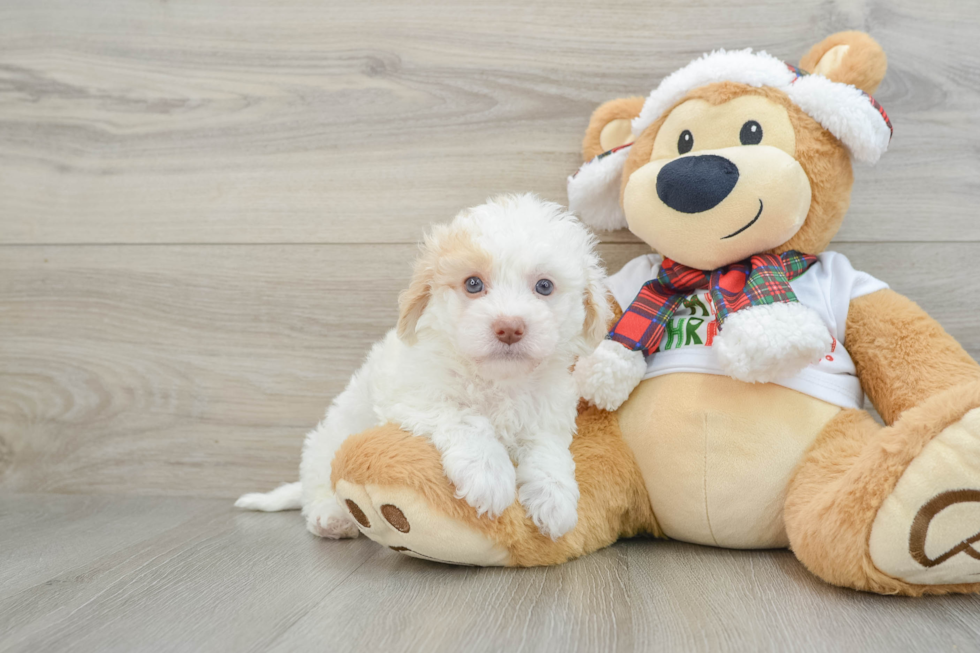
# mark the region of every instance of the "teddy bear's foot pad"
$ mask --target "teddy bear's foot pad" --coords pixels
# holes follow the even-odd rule
[[[920,585],[941,585],[980,582],[980,409],[975,409],[934,437],[905,470],[892,493],[883,503],[874,521],[869,541],[871,560],[880,571],[909,583]]]
[[[408,488],[388,486],[360,485],[341,480],[336,484],[336,492],[340,505],[346,507],[361,533],[378,543],[400,553],[417,558],[458,565],[505,566],[510,555],[482,533],[432,508],[421,495]]]

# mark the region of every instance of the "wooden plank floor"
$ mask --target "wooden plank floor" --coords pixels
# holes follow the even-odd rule
[[[532,190],[561,203],[590,111],[604,99],[647,93],[657,80],[705,50],[752,45],[795,62],[810,45],[836,29],[868,29],[888,51],[890,71],[877,95],[897,128],[890,151],[876,168],[857,168],[852,208],[833,247],[919,303],[980,358],[980,296],[971,264],[980,257],[980,3],[951,0],[638,0],[458,1],[0,0],[0,651],[293,650],[980,650],[980,597],[903,600],[830,588],[811,577],[788,552],[735,552],[663,542],[630,541],[559,568],[533,570],[454,569],[398,556],[368,542],[321,543],[307,534],[295,514],[260,515],[236,513],[229,498],[295,478],[301,440],[369,348],[395,321],[395,303],[423,228],[497,192]],[[629,233],[604,234],[602,254],[611,271],[646,249]]]
[[[518,570],[455,567],[404,557],[365,540],[327,542],[304,533],[298,513],[262,514],[235,512],[226,501],[210,499],[19,495],[0,498],[0,532],[6,533],[0,561],[0,651],[283,651],[695,651],[973,651],[980,640],[980,600],[974,596],[941,597],[923,601],[862,594],[825,585],[808,574],[789,552],[743,552],[648,540],[629,541],[560,567]]]

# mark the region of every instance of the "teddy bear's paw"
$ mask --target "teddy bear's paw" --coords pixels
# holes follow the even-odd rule
[[[647,370],[646,360],[641,351],[632,351],[621,344],[611,340],[604,340],[590,355],[580,358],[575,365],[573,376],[579,395],[590,403],[604,410],[613,411],[619,408],[629,397],[635,387],[639,384]]]
[[[519,500],[524,507],[528,516],[538,528],[541,533],[555,540],[572,530],[577,525],[579,492],[577,485],[574,481],[566,482],[549,476],[541,475],[540,477],[522,484],[518,492]]]
[[[831,350],[833,339],[826,325],[816,312],[802,304],[783,302],[756,306],[736,311],[728,317],[714,343],[722,367],[729,376],[741,381],[765,383],[793,376],[809,365],[816,363]]]
[[[358,528],[351,514],[339,505],[335,497],[331,496],[307,506],[304,511],[308,531],[319,537],[330,539],[345,539],[358,537]]]
[[[464,500],[475,509],[479,515],[486,515],[491,518],[496,518],[514,502],[516,493],[516,473],[513,463],[503,445],[495,440],[480,439],[467,441],[462,445],[452,446],[442,453],[442,460],[444,472],[456,489],[456,497]]]
[[[355,520],[359,531],[375,542],[407,556],[449,564],[487,566],[505,566],[510,560],[509,553],[484,532],[470,523],[450,516],[433,506],[422,492],[407,487],[366,485],[339,479],[336,488],[339,504],[347,509],[351,519]]]
[[[877,513],[869,539],[869,551],[872,561],[879,570],[889,575],[917,585],[943,585],[980,582],[980,407],[969,412],[958,422],[949,426],[932,439],[905,470]]]

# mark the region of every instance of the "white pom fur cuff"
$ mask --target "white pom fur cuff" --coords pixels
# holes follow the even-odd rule
[[[641,352],[631,350],[619,343],[609,340],[604,340],[591,355],[579,359],[575,367],[573,374],[580,396],[601,409],[613,411],[626,401],[634,388],[639,384],[646,372],[647,367],[645,358]]]
[[[742,381],[764,383],[793,376],[809,365],[817,362],[830,351],[833,339],[826,325],[816,312],[800,303],[787,303],[783,302],[746,308],[735,312],[726,319],[714,343],[722,368],[732,377]]]

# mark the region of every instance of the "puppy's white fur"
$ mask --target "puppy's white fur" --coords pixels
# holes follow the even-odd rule
[[[385,423],[396,423],[416,435],[429,437],[441,454],[444,470],[458,494],[481,513],[496,517],[514,501],[515,489],[522,505],[541,531],[555,539],[575,527],[579,494],[569,447],[574,433],[578,396],[569,370],[577,357],[592,351],[605,335],[610,313],[603,288],[604,272],[596,254],[594,236],[558,205],[527,195],[501,197],[461,213],[448,225],[437,226],[425,241],[409,288],[401,295],[399,326],[373,347],[366,360],[328,410],[325,418],[305,439],[299,481],[265,494],[245,494],[235,505],[253,510],[280,510],[302,507],[310,532],[327,538],[355,537],[359,530],[344,506],[338,505],[329,482],[334,454],[348,436]],[[494,322],[500,318],[520,318],[526,331],[518,343],[506,344],[496,338]],[[473,275],[482,279],[485,291],[471,295],[464,284]],[[535,290],[541,279],[553,281],[554,291],[546,296]]]

